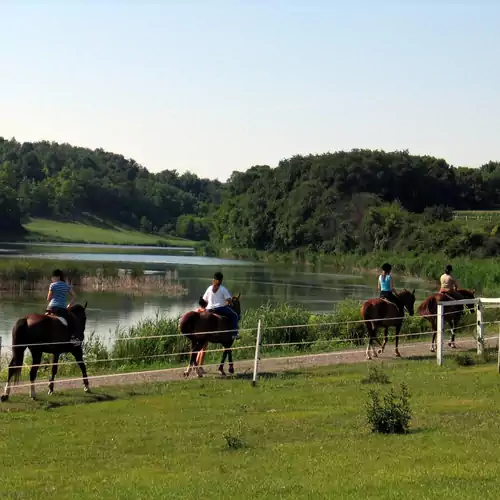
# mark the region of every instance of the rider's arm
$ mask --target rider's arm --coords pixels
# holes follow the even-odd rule
[[[71,307],[73,303],[76,298],[76,295],[72,288],[70,287],[68,290],[68,294],[70,295],[71,299],[68,304],[67,307],[67,308]]]
[[[232,297],[228,290],[225,288],[223,288],[223,292],[224,298],[226,301],[227,305],[231,305],[232,303]]]
[[[50,302],[52,300],[53,296],[52,287],[52,283],[49,287],[49,289],[47,297],[47,301]]]

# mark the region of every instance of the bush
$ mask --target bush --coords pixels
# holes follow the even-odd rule
[[[460,366],[472,366],[476,364],[476,360],[474,358],[470,353],[466,352],[462,353],[460,353],[455,356],[455,362]]]
[[[382,384],[386,384],[390,383],[389,375],[383,371],[381,367],[376,365],[369,367],[369,371],[367,377],[362,380],[362,384],[373,384],[377,383]]]
[[[236,422],[235,428],[232,430],[230,429],[223,432],[222,436],[226,442],[227,449],[239,449],[243,448],[247,446],[245,442],[241,437],[242,431],[242,420],[240,417]]]
[[[381,402],[379,393],[373,389],[369,391],[370,398],[367,408],[367,419],[372,431],[387,434],[405,434],[409,432],[411,417],[411,410],[409,404],[409,390],[404,382],[401,386],[401,391],[400,395],[396,395],[392,387]]]

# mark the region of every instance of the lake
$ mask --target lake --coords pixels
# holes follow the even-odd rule
[[[301,305],[316,313],[332,311],[336,303],[347,298],[360,300],[376,296],[376,277],[372,275],[354,275],[334,273],[320,267],[314,271],[302,265],[275,265],[196,256],[188,249],[177,249],[112,246],[106,245],[61,244],[54,243],[36,245],[0,244],[0,255],[52,259],[55,267],[58,260],[72,260],[123,263],[123,268],[128,263],[140,263],[153,270],[173,270],[178,280],[188,291],[187,295],[179,298],[171,298],[159,296],[132,296],[116,293],[82,293],[79,297],[79,302],[88,301],[89,306],[87,333],[94,331],[107,343],[112,342],[117,326],[126,327],[159,313],[175,317],[196,306],[198,299],[210,284],[214,271],[221,270],[225,277],[225,285],[233,295],[241,292],[242,308],[255,308],[268,302]],[[16,319],[30,312],[37,311],[43,312],[46,305],[44,296],[26,295],[22,299],[5,296],[1,297],[0,320],[0,335],[4,344],[10,344],[10,332]],[[398,285],[417,289],[420,297],[432,289],[423,280],[398,278]]]

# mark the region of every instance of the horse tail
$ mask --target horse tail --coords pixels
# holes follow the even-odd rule
[[[435,315],[437,312],[437,299],[434,295],[429,297],[418,307],[418,312],[420,316],[424,316]]]
[[[24,357],[24,353],[26,349],[29,338],[28,323],[27,318],[20,318],[15,324],[12,331],[12,360],[9,367],[10,377],[8,378],[12,378],[14,383],[18,382],[21,375]]]
[[[200,314],[194,311],[186,312],[179,320],[179,324],[178,325],[180,333],[184,335],[187,335],[195,333],[195,325],[196,319]]]

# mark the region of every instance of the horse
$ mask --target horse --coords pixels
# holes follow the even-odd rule
[[[366,354],[366,359],[371,360],[370,349],[375,357],[378,356],[373,347],[373,340],[377,341],[380,347],[377,354],[381,354],[384,350],[388,340],[388,331],[389,327],[395,327],[396,332],[395,337],[395,354],[398,358],[401,356],[398,349],[399,339],[399,334],[402,326],[403,320],[397,306],[386,299],[378,298],[366,300],[362,306],[360,311],[366,327],[369,339]],[[396,295],[410,315],[414,316],[415,290],[412,292],[405,290]],[[377,337],[377,330],[382,327],[384,328],[384,340],[383,345]]]
[[[231,348],[234,342],[233,334],[235,330],[231,330],[231,321],[227,318],[207,310],[208,311],[189,311],[182,316],[179,321],[179,331],[191,341],[191,355],[188,367],[184,373],[185,377],[188,377],[192,369],[195,369],[199,377],[203,377],[203,370],[199,365],[197,357],[202,350],[205,344],[209,342],[221,344],[224,348],[222,358],[218,370],[223,376],[227,376],[223,368],[227,357],[229,361],[229,373],[234,374],[234,368]],[[240,294],[232,297],[230,307],[241,317]]]
[[[48,395],[54,394],[54,380],[57,373],[59,357],[64,353],[72,353],[81,370],[85,392],[90,392],[86,368],[83,358],[83,344],[86,321],[86,313],[87,303],[84,305],[76,304],[68,308],[68,313],[73,315],[74,321],[74,332],[71,336],[65,323],[57,316],[50,314],[29,314],[16,322],[12,331],[12,357],[8,369],[8,378],[3,395],[0,398],[3,403],[9,399],[11,381],[18,382],[21,373],[26,347],[30,350],[32,357],[32,365],[30,369],[30,399],[36,399],[35,382],[43,353],[52,353],[52,372],[50,377]]]
[[[430,351],[435,353],[436,347],[437,325],[437,307],[439,303],[465,299],[475,299],[475,290],[458,289],[456,292],[444,293],[436,293],[426,298],[418,308],[419,315],[424,317],[430,322],[433,333]],[[464,311],[464,305],[453,305],[445,308],[445,321],[450,327],[451,334],[448,345],[452,348],[456,348],[454,328],[458,326]],[[468,304],[467,307],[470,311],[474,310],[474,304]]]

